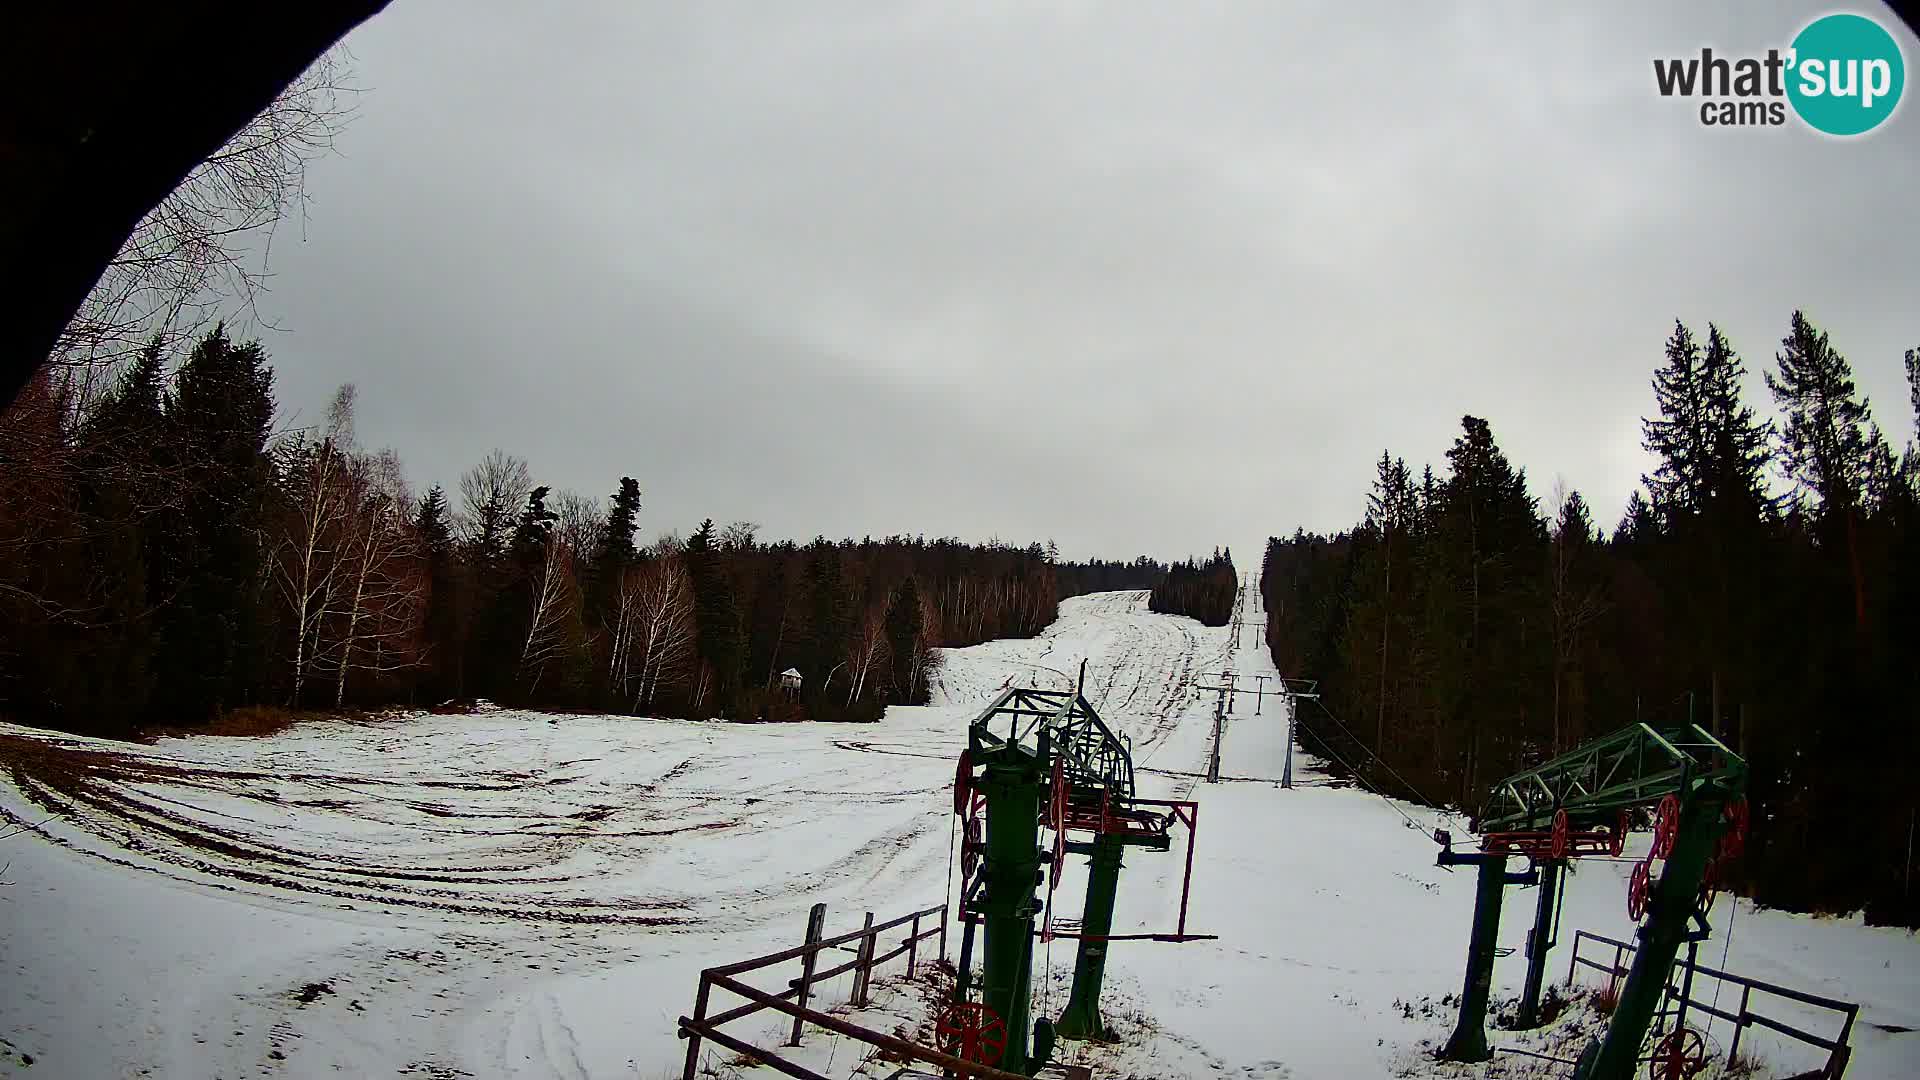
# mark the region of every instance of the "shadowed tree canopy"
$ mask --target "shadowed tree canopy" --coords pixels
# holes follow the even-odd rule
[[[347,32],[386,6],[386,0],[360,0],[285,6],[214,0],[187,6],[103,0],[99,3],[32,5],[10,12],[0,45],[0,198],[0,248],[33,272],[16,276],[0,343],[0,402],[9,402],[49,353],[62,329],[141,218]]]

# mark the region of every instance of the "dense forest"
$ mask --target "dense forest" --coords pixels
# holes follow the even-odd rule
[[[1917,791],[1909,776],[1920,747],[1920,447],[1896,453],[1828,337],[1796,312],[1764,381],[1779,419],[1764,420],[1744,397],[1745,364],[1718,329],[1676,326],[1653,377],[1653,413],[1643,421],[1644,444],[1657,464],[1608,535],[1579,491],[1553,491],[1544,509],[1483,418],[1465,417],[1440,473],[1383,453],[1362,522],[1332,537],[1300,533],[1271,540],[1263,561],[1269,644],[1283,674],[1320,679],[1326,710],[1302,707],[1304,739],[1348,762],[1383,791],[1472,808],[1490,781],[1636,719],[1663,726],[1693,720],[1726,741],[1751,762],[1754,835],[1738,875],[1759,902],[1804,910],[1860,910],[1878,922],[1920,924],[1920,895],[1914,888]],[[1905,354],[1915,432],[1920,435],[1920,349]]]
[[[1239,585],[1238,575],[1233,564],[1230,549],[1216,549],[1204,563],[1191,559],[1168,566],[1166,574],[1151,588],[1149,610],[1159,613],[1189,616],[1208,626],[1225,626],[1231,619]]]
[[[1061,598],[1097,589],[1147,588],[1168,573],[1157,561],[1063,562],[1051,543],[1022,546],[915,537],[765,543],[753,524],[700,522],[688,535],[641,545],[642,488],[628,476],[603,500],[539,485],[527,463],[497,449],[459,478],[454,490],[411,491],[396,455],[357,444],[352,387],[343,388],[317,428],[276,433],[273,374],[263,349],[214,329],[173,364],[157,344],[129,364],[111,389],[86,402],[48,369],[0,417],[0,714],[77,731],[121,735],[148,724],[191,725],[252,705],[336,708],[494,700],[506,704],[729,719],[876,719],[888,703],[927,701],[939,648],[1034,634],[1052,621]]]

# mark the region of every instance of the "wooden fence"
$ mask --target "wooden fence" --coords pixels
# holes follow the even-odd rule
[[[1696,1010],[1733,1024],[1734,1033],[1726,1055],[1732,1060],[1748,1027],[1760,1026],[1828,1052],[1825,1066],[1805,1076],[1819,1080],[1840,1080],[1852,1053],[1849,1038],[1860,1007],[1857,1003],[1828,998],[1733,974],[1681,958],[1674,963],[1673,976],[1681,979],[1678,988],[1670,981],[1666,990],[1674,1006],[1660,1015],[1672,1017],[1676,1027],[1684,1023],[1687,1011]],[[1576,931],[1566,982],[1572,984],[1576,967],[1584,966],[1606,973],[1612,986],[1628,974],[1627,958],[1636,950],[1632,944],[1581,930]],[[1754,993],[1773,996],[1837,1013],[1841,1019],[1838,1034],[1831,1038],[1823,1037],[1752,1010]],[[1741,988],[1738,1005],[1731,1011],[1722,1010],[1713,1001],[1701,1001],[1692,996],[1695,973]],[[1582,942],[1592,942],[1604,956],[1605,947],[1612,947],[1612,959],[1605,963],[1580,954]]]
[[[679,1017],[679,1035],[689,1041],[682,1080],[695,1080],[703,1041],[712,1043],[800,1080],[828,1080],[819,1074],[780,1056],[779,1050],[760,1047],[720,1029],[727,1024],[769,1009],[793,1018],[788,1047],[799,1047],[804,1029],[810,1025],[865,1043],[907,1060],[935,1065],[953,1075],[984,1080],[1029,1080],[1023,1076],[959,1059],[807,1007],[812,986],[853,971],[852,1005],[863,1008],[869,1001],[873,970],[904,955],[909,979],[917,967],[921,942],[938,937],[938,957],[945,959],[948,917],[947,905],[926,908],[876,924],[870,911],[861,930],[824,938],[825,905],[816,903],[810,913],[804,944],[768,955],[703,970],[692,1015]],[[771,993],[743,982],[736,976],[797,960],[801,970],[783,992]],[[709,1016],[715,988],[743,999],[744,1003]],[[823,970],[819,966],[820,954],[830,950],[854,952],[852,959]],[[879,952],[882,936],[906,927],[902,941],[884,953]],[[923,923],[936,921],[934,927],[922,929]]]

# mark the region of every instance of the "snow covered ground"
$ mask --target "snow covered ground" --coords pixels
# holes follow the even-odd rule
[[[1297,788],[1278,788],[1286,742],[1284,709],[1240,703],[1224,737],[1223,784],[1197,783],[1209,749],[1211,702],[1193,689],[1208,672],[1273,673],[1253,625],[1242,636],[1148,613],[1140,592],[1071,599],[1046,635],[950,652],[932,706],[892,709],[880,725],[727,725],[496,711],[307,724],[268,739],[189,738],[131,747],[0,726],[0,812],[33,829],[0,842],[9,887],[0,896],[0,1074],[42,1077],[669,1077],[680,1073],[674,1018],[689,1008],[699,969],[794,944],[812,902],[829,905],[829,932],[939,901],[949,879],[951,771],[968,722],[1007,681],[1065,688],[1086,659],[1088,696],[1112,726],[1132,736],[1145,794],[1201,799],[1190,930],[1221,934],[1219,942],[1116,944],[1105,1001],[1125,1039],[1117,1048],[1066,1047],[1113,1077],[1356,1077],[1435,1074],[1420,1044],[1445,1036],[1453,1014],[1437,1000],[1458,990],[1473,888],[1470,876],[1433,867],[1432,814],[1334,784],[1312,761],[1296,759]],[[1920,1076],[1920,1036],[1886,1030],[1920,1027],[1920,947],[1909,934],[1741,908],[1726,963],[1734,971],[1864,1003],[1852,1078]],[[1129,854],[1116,932],[1173,927],[1183,852]],[[1571,879],[1563,924],[1626,938],[1625,864],[1588,863]],[[1073,959],[1070,941],[1042,953],[1041,1011],[1059,1011]],[[1502,943],[1517,946],[1531,916],[1531,893],[1510,893]],[[878,1007],[911,1020],[914,988],[888,985]],[[1498,992],[1515,992],[1525,964],[1517,952],[1497,969]],[[1812,1062],[1780,1050],[1778,1072]],[[1565,975],[1564,946],[1549,971]]]

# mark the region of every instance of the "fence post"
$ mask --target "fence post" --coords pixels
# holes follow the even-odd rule
[[[870,910],[865,916],[864,933],[861,939],[856,961],[852,1005],[856,1008],[865,1008],[868,1003],[868,993],[874,949],[875,934],[872,929],[874,917]]]
[[[1573,985],[1575,971],[1579,956],[1579,947],[1585,931],[1576,931],[1576,936],[1571,953],[1565,985],[1569,987]]]
[[[910,981],[914,977],[917,955],[917,943],[919,936],[920,915],[916,913],[911,920],[910,933],[908,941],[908,954],[907,977]]]
[[[940,910],[939,933],[939,959],[944,963],[947,953],[947,936],[948,904],[943,903]]]
[[[697,1030],[688,1032],[688,1046],[683,1073],[683,1080],[696,1080],[697,1071],[702,1040],[701,1034]],[[711,986],[706,972],[702,972],[692,1018],[697,1021],[705,1021]]]
[[[1678,999],[1678,1014],[1675,1021],[1676,1030],[1684,1028],[1697,958],[1697,941],[1689,941],[1688,946],[1688,953]]]
[[[1752,987],[1748,985],[1743,985],[1738,1017],[1735,1024],[1735,1031],[1728,1052],[1728,1060],[1730,1064],[1737,1055],[1741,1038],[1748,1023],[1748,1008]]]
[[[802,973],[799,980],[797,1002],[801,1009],[806,1009],[818,951],[814,949],[802,954]],[[825,903],[815,903],[811,908],[806,929],[805,944],[816,945],[823,937],[826,907]],[[801,1045],[802,1019],[796,1015],[793,1021],[790,1039],[787,1045],[797,1047]],[[692,1080],[691,1075],[685,1080]]]

